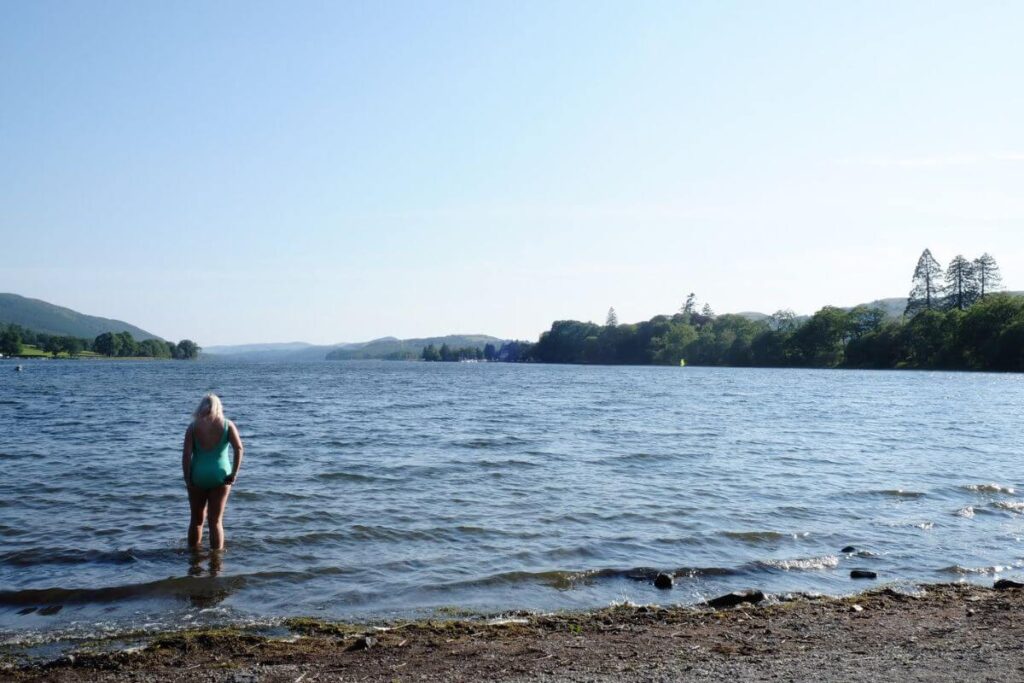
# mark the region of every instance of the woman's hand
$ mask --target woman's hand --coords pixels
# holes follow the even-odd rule
[[[231,475],[227,476],[224,481],[224,485],[229,486],[234,485],[235,483],[236,477],[235,473]]]

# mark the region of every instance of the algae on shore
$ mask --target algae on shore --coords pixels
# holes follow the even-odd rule
[[[245,629],[208,629],[159,634],[137,651],[77,653],[45,664],[8,665],[5,671],[18,680],[102,682],[131,677],[145,681],[189,681],[201,670],[206,680],[294,681],[302,680],[610,680],[614,681],[752,679],[874,680],[910,677],[942,681],[1011,678],[1024,676],[1024,652],[1018,646],[1024,636],[1024,621],[1014,617],[1024,606],[1024,590],[1000,591],[962,584],[929,585],[919,596],[884,588],[845,598],[810,597],[715,611],[707,608],[621,605],[591,612],[550,614],[503,620],[488,619],[408,622],[382,626],[356,625],[305,618],[285,619],[281,630],[301,635],[289,640]]]

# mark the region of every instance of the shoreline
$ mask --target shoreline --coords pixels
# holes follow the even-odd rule
[[[883,586],[850,597],[798,596],[721,608],[620,605],[592,611],[545,614],[516,613],[476,619],[396,622],[381,626],[292,618],[271,629],[224,628],[175,631],[132,638],[123,635],[79,644],[58,657],[33,659],[9,646],[0,659],[0,677],[21,681],[187,681],[200,674],[212,681],[419,680],[574,680],[621,681],[732,679],[859,680],[895,679],[962,680],[1018,679],[1024,675],[1024,619],[1014,618],[1024,606],[1024,588],[998,589],[966,584],[922,584],[920,594],[907,594]]]

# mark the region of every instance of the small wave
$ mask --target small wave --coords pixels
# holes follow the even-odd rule
[[[134,599],[157,597],[206,597],[230,592],[244,585],[246,579],[240,577],[191,577],[171,578],[145,583],[103,587],[99,588],[53,588],[0,591],[0,606],[20,606],[46,604],[71,604],[108,603]]]
[[[546,535],[537,531],[515,531],[484,527],[472,525],[461,525],[454,528],[458,533],[470,536],[484,538],[490,538],[531,539],[542,538]]]
[[[722,535],[729,538],[746,542],[757,543],[776,541],[785,538],[786,534],[774,531],[723,531]]]
[[[678,578],[692,578],[710,576],[726,576],[738,574],[737,570],[723,567],[683,567],[672,570],[663,570],[647,567],[638,567],[630,569],[609,568],[578,570],[555,570],[539,572],[518,571],[504,572],[481,578],[446,584],[442,588],[487,588],[502,585],[541,584],[560,590],[568,590],[585,585],[591,585],[603,580],[622,579],[637,581],[653,581],[658,574],[664,571]]]
[[[1014,488],[1007,486],[1003,486],[996,483],[988,483],[986,484],[973,484],[964,486],[963,488],[970,491],[984,493],[999,493],[1012,495],[1015,494]]]
[[[316,478],[323,481],[356,481],[360,482],[377,481],[381,479],[380,477],[361,473],[340,471],[338,472],[325,472],[317,474]]]
[[[32,547],[0,554],[0,564],[22,567],[29,567],[43,565],[111,564],[116,565],[134,563],[138,561],[163,559],[171,555],[173,551],[164,549],[154,550],[139,550],[130,548],[118,550],[97,550],[58,548],[46,548]]]
[[[265,537],[261,540],[268,545],[281,546],[308,546],[332,542],[348,540],[348,536],[342,532],[322,531],[317,531],[291,535],[272,537]]]
[[[1020,514],[1024,514],[1024,502],[1010,501],[1000,501],[994,504],[994,507],[1005,510],[1011,511]]]
[[[966,518],[973,518],[975,515],[975,509],[971,506],[966,506],[956,511],[955,515]]]
[[[516,459],[509,459],[505,460],[479,460],[474,462],[475,466],[485,469],[529,468],[535,468],[540,466],[538,463]]]
[[[443,540],[445,530],[437,529],[423,530],[398,528],[379,525],[366,525],[356,524],[351,527],[350,539],[361,541],[380,540],[390,541]]]
[[[839,563],[838,557],[834,555],[826,555],[818,557],[791,559],[774,559],[759,561],[756,564],[761,567],[786,571],[813,571],[827,569],[833,569],[837,567]]]
[[[38,605],[108,603],[147,598],[204,598],[223,597],[253,582],[257,583],[283,581],[293,583],[301,583],[317,577],[345,574],[350,570],[334,567],[321,567],[302,571],[270,571],[230,576],[174,577],[149,582],[92,588],[69,588],[57,587],[0,591],[0,606],[15,607]]]
[[[959,575],[994,575],[1008,570],[1012,567],[1007,566],[973,567],[966,567],[959,565],[952,565],[938,570],[943,573]]]
[[[538,572],[518,571],[504,572],[480,578],[444,584],[444,588],[470,588],[477,587],[486,588],[504,585],[537,584],[543,584],[556,589],[563,590],[571,589],[579,585],[586,585],[599,579],[623,575],[620,570],[611,569],[597,570],[563,571],[557,570]]]
[[[28,453],[12,453],[0,452],[0,460],[13,460],[25,458],[32,456]]]
[[[619,461],[643,463],[654,463],[669,460],[674,456],[648,452],[637,452],[635,453],[628,453],[611,456],[610,460]]]
[[[874,522],[878,525],[891,528],[915,528],[923,530],[930,530],[934,528],[934,523],[930,521],[900,520],[898,521],[884,521]]]
[[[748,544],[755,545],[769,544],[786,539],[799,539],[809,537],[809,532],[788,533],[766,530],[768,531],[725,531],[721,532],[722,536]]]
[[[504,446],[526,443],[526,440],[512,435],[491,438],[487,437],[474,438],[453,442],[455,446],[464,448],[475,449],[487,449]]]
[[[873,491],[872,494],[889,497],[914,499],[926,496],[927,494],[923,492],[903,490],[904,489],[886,489],[882,490]]]

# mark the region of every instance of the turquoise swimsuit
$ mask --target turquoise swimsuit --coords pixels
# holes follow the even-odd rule
[[[205,450],[200,447],[195,433],[195,424],[192,425],[193,437],[193,449],[190,467],[190,478],[193,485],[204,490],[214,489],[225,485],[225,479],[232,474],[232,466],[228,454],[229,443],[228,438],[228,422],[225,418],[224,431],[222,437],[211,449]]]

